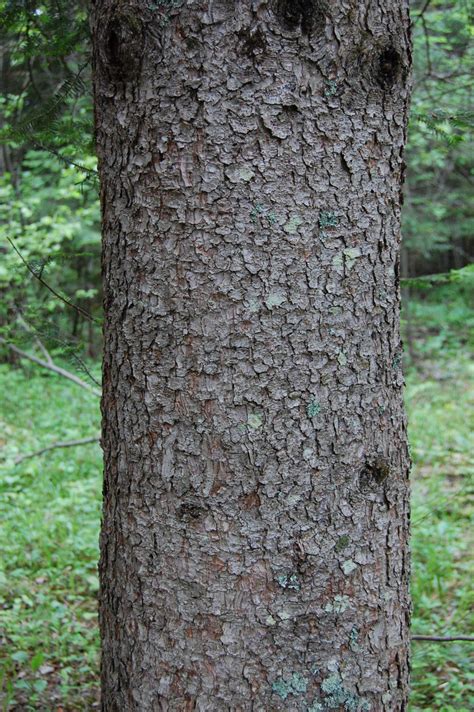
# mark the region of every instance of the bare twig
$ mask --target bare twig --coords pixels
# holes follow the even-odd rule
[[[23,327],[34,336],[34,340],[38,347],[45,357],[48,363],[53,364],[54,362],[47,349],[40,338],[41,332],[27,322],[19,311],[17,318]],[[77,363],[79,367],[89,378],[92,382],[100,388],[101,384],[93,375],[83,360],[78,355],[74,350],[70,355]],[[71,345],[67,341],[62,338],[59,332],[52,334],[43,334],[48,338],[52,338],[63,347],[67,348]]]
[[[46,347],[41,340],[35,330],[23,317],[20,310],[17,315],[17,319],[23,328],[34,336],[34,340],[36,344],[48,363],[49,364],[53,364],[53,360]]]
[[[415,25],[419,19],[422,19],[425,13],[428,9],[432,1],[433,0],[426,0],[425,4],[421,10],[416,16],[413,22],[413,25]]]
[[[463,641],[474,642],[474,637],[466,636],[445,636],[447,637],[439,636],[431,636],[417,635],[413,635],[411,640],[418,641],[443,642]]]
[[[14,250],[28,270],[33,276],[57,298],[65,304],[80,313],[81,315],[89,320],[99,323],[100,322],[88,312],[81,307],[71,302],[56,291],[43,279],[42,275],[37,273],[24,258],[12,240],[7,236],[6,238]]]
[[[101,392],[71,373],[53,363],[49,363],[38,358],[20,349],[14,345],[8,342],[2,337],[0,337],[0,343],[4,345],[11,350],[20,356],[29,360],[43,367],[56,373],[73,382],[77,385],[99,397],[101,396]]]
[[[429,34],[427,26],[425,19],[423,15],[421,15],[421,18],[423,29],[425,41],[425,48],[427,64],[428,73],[431,77],[433,71],[431,59],[430,41]]]
[[[39,338],[39,337],[35,336],[35,342],[45,358],[48,364],[52,365],[53,363],[51,356],[42,342]]]
[[[95,436],[82,439],[62,442],[56,442],[48,446],[34,452],[20,456],[15,459],[15,466],[26,460],[36,457],[53,450],[61,448],[66,448],[80,446],[100,442],[100,437]]]

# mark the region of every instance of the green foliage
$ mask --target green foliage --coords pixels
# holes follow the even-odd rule
[[[406,300],[402,314],[405,327],[408,352],[413,351],[409,344],[414,340],[416,345],[414,359],[410,360],[410,368],[416,368],[418,359],[431,359],[436,360],[439,354],[454,361],[458,355],[474,348],[474,312],[472,308],[474,301],[474,286],[471,279],[442,284],[422,282],[423,288],[415,290],[417,298]]]
[[[93,444],[68,451],[56,450],[41,458],[31,459],[17,466],[12,463],[17,453],[28,453],[57,439],[65,440],[93,435],[99,428],[99,412],[97,399],[56,376],[26,363],[23,370],[13,370],[5,365],[0,366],[0,386],[3,402],[0,424],[2,450],[0,496],[0,536],[2,552],[0,567],[0,624],[3,640],[0,652],[0,698],[4,711],[14,707],[25,711],[63,707],[69,711],[91,709],[97,697],[98,648],[96,614],[98,528],[100,516],[101,464],[100,448]]]
[[[14,185],[8,173],[0,177],[0,248],[3,253],[0,269],[0,289],[3,293],[0,317],[9,336],[19,337],[19,321],[26,321],[30,326],[50,348],[57,348],[59,344],[75,344],[79,348],[81,338],[86,338],[90,349],[98,343],[99,333],[91,334],[86,320],[69,308],[35,279],[11,245],[11,240],[34,274],[39,275],[58,292],[87,311],[100,315],[101,304],[100,287],[100,243],[99,208],[95,186],[84,180],[75,166],[62,166],[52,155],[30,149],[23,162],[21,181]],[[95,166],[95,158],[84,156],[82,160],[91,168]]]
[[[472,238],[474,231],[474,206],[471,199],[474,149],[473,141],[472,76],[474,65],[473,26],[469,3],[464,0],[432,0],[421,17],[415,12],[425,7],[426,2],[417,2],[412,12],[414,20],[414,84],[411,119],[406,156],[408,166],[405,207],[403,214],[403,231],[405,251],[405,274],[417,274],[436,271],[451,266],[453,259],[459,267],[472,259],[473,251]],[[443,261],[443,253],[449,254],[450,265]]]
[[[30,274],[40,274],[52,288],[85,311],[100,315],[100,231],[95,158],[92,145],[92,116],[86,3],[71,4],[61,0],[35,3],[12,0],[0,4],[4,41],[3,81],[5,90],[0,105],[0,142],[4,143],[3,154],[4,171],[0,178],[0,292],[2,296],[0,311],[0,327],[11,338],[26,338],[27,332],[18,325],[28,322],[30,338],[36,333],[50,348],[79,347],[86,339],[89,353],[97,353],[100,347],[99,328],[91,329],[82,315],[69,309]],[[11,245],[11,240],[31,269],[29,273]]]

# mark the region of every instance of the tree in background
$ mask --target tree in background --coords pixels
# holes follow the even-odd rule
[[[105,462],[105,503],[101,547],[102,708],[108,710],[328,709],[406,711],[408,683],[408,459],[402,397],[399,297],[400,201],[407,111],[410,52],[408,8],[404,1],[335,3],[315,2],[160,2],[95,0],[92,16],[98,151],[102,191],[105,334],[103,415]]]
[[[472,42],[473,23],[472,4],[463,0],[448,3],[438,0],[430,3],[418,2],[419,13],[414,13],[415,67],[412,113],[406,159],[409,167],[403,215],[403,271],[405,278],[462,268],[474,259],[474,212],[471,198],[474,148],[472,142],[474,46]]]
[[[95,162],[93,154],[87,4],[80,2],[72,4],[59,0],[44,2],[13,1],[0,4],[2,31],[0,59],[2,75],[2,97],[0,103],[0,227],[1,249],[5,253],[0,270],[0,287],[2,294],[0,321],[8,338],[31,341],[32,334],[64,352],[71,345],[74,351],[84,342],[90,355],[99,355],[100,340],[97,330],[91,331],[91,323],[83,312],[100,312],[99,223]],[[39,275],[57,291],[73,300],[81,308],[71,312],[36,279]]]

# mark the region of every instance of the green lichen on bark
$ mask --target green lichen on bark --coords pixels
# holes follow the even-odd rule
[[[324,608],[325,612],[330,613],[341,614],[348,610],[351,606],[350,598],[347,595],[337,594],[331,602],[326,604]]]
[[[370,707],[367,701],[344,687],[342,678],[339,673],[335,673],[324,680],[321,684],[321,690],[326,696],[324,700],[325,708],[329,710],[344,710],[344,712],[369,712]]]
[[[297,696],[306,693],[309,684],[309,680],[298,673],[293,673],[288,680],[281,678],[273,683],[272,688],[273,692],[279,696],[282,700],[286,700],[290,694]]]
[[[339,217],[335,212],[331,211],[322,211],[319,216],[318,223],[321,230],[329,228],[336,227],[339,223]]]
[[[307,406],[307,416],[311,419],[315,417],[321,413],[321,404],[313,399],[310,402]]]
[[[298,591],[301,587],[301,584],[297,575],[293,573],[289,574],[280,575],[276,578],[280,586],[285,589],[290,589]]]

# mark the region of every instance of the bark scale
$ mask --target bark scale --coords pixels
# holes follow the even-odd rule
[[[406,0],[274,0],[94,0],[92,5],[97,143],[102,187],[105,330],[103,429],[105,472],[101,559],[102,709],[108,712],[322,710],[395,712],[407,709],[409,636],[408,479],[409,462],[403,405],[399,324],[399,224],[410,63],[409,17]]]

